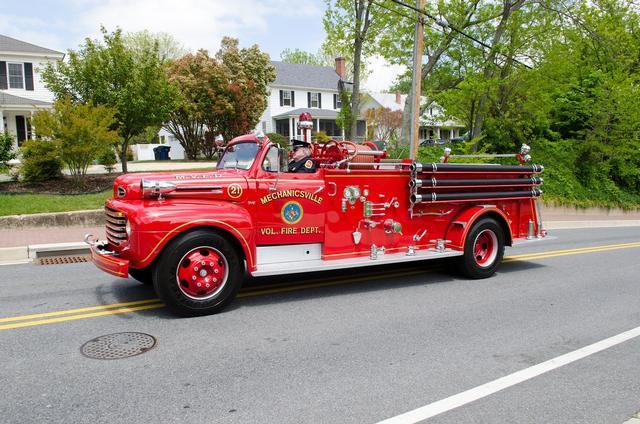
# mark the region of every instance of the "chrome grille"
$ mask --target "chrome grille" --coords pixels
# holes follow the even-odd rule
[[[105,206],[106,233],[107,239],[111,244],[118,245],[127,240],[126,227],[126,215],[122,212],[116,210]]]

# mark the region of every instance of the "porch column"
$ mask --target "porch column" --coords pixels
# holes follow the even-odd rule
[[[3,112],[4,111],[0,110],[0,133],[3,133],[4,131],[4,117]]]
[[[289,123],[289,138],[291,139],[295,139],[294,128],[293,122],[294,118],[290,118],[288,119]]]
[[[316,120],[316,132],[320,131],[319,124],[320,119],[316,119],[315,122]]]
[[[35,128],[33,122],[33,118],[34,114],[33,110],[31,111],[30,112],[30,117],[31,135],[30,133],[31,140],[35,140]]]
[[[437,127],[435,128],[436,132],[436,137],[434,138],[439,139],[441,138],[440,130],[440,127]]]

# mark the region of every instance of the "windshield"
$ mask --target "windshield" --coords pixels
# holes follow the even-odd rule
[[[258,150],[259,145],[254,142],[247,142],[243,143],[238,143],[228,147],[225,151],[217,166],[218,169],[238,169],[247,170],[252,166]]]

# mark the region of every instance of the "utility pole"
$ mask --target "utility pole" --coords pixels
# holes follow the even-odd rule
[[[423,16],[420,12],[416,12],[417,21],[415,27],[414,43],[413,62],[412,90],[413,102],[411,106],[410,148],[410,159],[416,159],[419,145],[419,123],[420,111],[421,89],[422,58],[423,50],[423,39],[424,29]],[[416,8],[422,11],[424,10],[425,0],[416,0]]]

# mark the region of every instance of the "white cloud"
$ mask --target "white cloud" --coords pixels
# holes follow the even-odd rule
[[[88,34],[93,37],[99,36],[99,28],[102,24],[110,31],[120,26],[125,32],[133,32],[147,29],[152,32],[168,32],[189,49],[194,50],[201,48],[216,50],[220,40],[225,35],[239,37],[243,43],[243,33],[264,34],[269,30],[268,18],[273,15],[286,16],[292,19],[305,16],[318,15],[322,13],[315,0],[267,0],[263,1],[247,0],[135,0],[76,0],[75,3],[81,10],[77,21],[81,23],[83,37]]]
[[[385,59],[380,56],[374,56],[367,61],[367,66],[369,73],[363,85],[366,90],[374,92],[385,92],[394,83],[397,77],[405,72],[407,68],[402,65],[393,65],[388,63]]]
[[[9,14],[2,14],[0,17],[0,34],[8,36],[23,41],[44,47],[61,51],[66,53],[66,47],[63,38],[57,35],[51,28],[60,28],[60,23],[50,21],[46,22],[39,18],[35,18],[24,16],[17,16]]]

